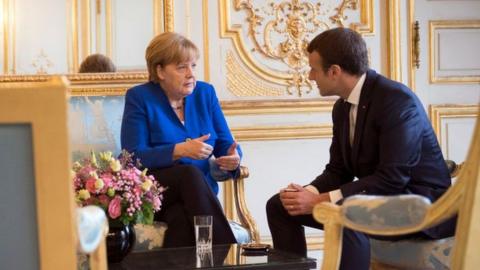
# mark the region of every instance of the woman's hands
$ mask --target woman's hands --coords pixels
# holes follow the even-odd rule
[[[209,158],[213,151],[213,147],[204,142],[209,139],[210,135],[211,134],[207,134],[200,137],[176,144],[173,153],[173,159],[176,160],[183,157],[187,157],[192,159],[201,160]],[[240,164],[240,157],[237,151],[237,144],[238,143],[234,142],[227,151],[227,155],[221,157],[217,157],[215,161],[221,170],[225,170],[229,171],[237,169]]]
[[[215,162],[216,162],[220,169],[223,170],[231,171],[237,169],[240,164],[240,157],[237,151],[237,143],[234,141],[232,145],[228,148],[227,155],[216,158]]]
[[[182,157],[186,157],[199,160],[205,159],[209,158],[213,150],[213,147],[204,142],[209,139],[210,135],[211,134],[207,134],[200,137],[176,144],[173,153],[173,159],[176,160]]]

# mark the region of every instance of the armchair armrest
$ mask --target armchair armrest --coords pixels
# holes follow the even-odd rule
[[[378,234],[382,232],[387,233],[393,230],[408,230],[420,226],[424,220],[428,210],[431,205],[430,201],[425,197],[417,195],[378,196],[364,195],[356,195],[346,199],[344,203],[341,207],[341,213],[345,226],[358,230],[365,231],[372,231]]]
[[[260,240],[258,229],[256,223],[250,213],[247,206],[245,198],[244,183],[245,178],[249,176],[248,168],[244,166],[240,166],[240,172],[237,178],[231,179],[228,181],[224,182],[225,193],[224,197],[225,213],[226,217],[230,220],[238,221],[242,226],[248,230],[250,235],[250,239],[255,242]]]
[[[107,269],[105,240],[108,232],[108,222],[104,210],[96,206],[85,206],[77,209],[77,221],[78,243],[78,247],[82,253],[90,254],[90,269],[95,270],[100,270]]]

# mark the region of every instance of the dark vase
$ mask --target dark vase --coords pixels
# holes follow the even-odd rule
[[[131,251],[135,243],[136,237],[135,231],[133,225],[114,224],[110,224],[109,231],[106,241],[107,247],[107,254],[108,262],[113,263],[122,261],[125,256]]]

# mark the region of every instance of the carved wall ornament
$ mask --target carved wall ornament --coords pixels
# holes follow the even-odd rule
[[[37,56],[36,55],[32,62],[32,66],[36,69],[36,74],[48,74],[48,70],[54,65],[52,61],[48,58],[48,55],[44,52],[43,48]]]
[[[266,1],[254,0],[220,0],[221,16],[221,31],[222,37],[231,37],[243,63],[247,65],[254,73],[263,79],[286,86],[288,94],[301,96],[305,93],[309,94],[313,87],[308,78],[308,54],[306,49],[310,40],[318,34],[333,27],[350,27],[362,33],[373,33],[373,28],[371,15],[373,7],[370,0],[326,0],[322,1],[304,0],[270,0]]]

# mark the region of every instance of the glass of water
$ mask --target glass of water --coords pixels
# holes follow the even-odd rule
[[[209,215],[201,215],[197,216],[194,216],[195,235],[196,243],[196,247],[197,251],[202,251],[211,250],[212,248],[212,227],[213,217]]]

